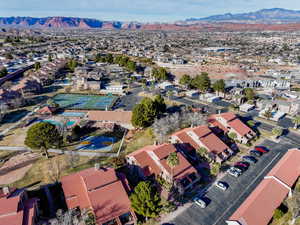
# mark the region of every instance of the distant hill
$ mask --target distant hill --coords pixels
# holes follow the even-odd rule
[[[289,31],[300,30],[300,11],[290,10],[278,8],[271,9],[263,9],[255,12],[235,14],[226,13],[228,14],[211,16],[203,18],[191,18],[183,21],[179,21],[172,23],[146,23],[132,22],[110,21],[106,21],[95,19],[71,17],[47,17],[43,18],[25,17],[0,17],[0,27],[4,28],[8,27],[37,28],[59,28],[66,29],[64,28],[101,29],[111,29],[116,30],[120,29],[127,30],[187,30],[210,31],[267,31],[265,30],[274,31]]]
[[[95,19],[82,18],[68,17],[47,17],[43,18],[23,17],[0,17],[0,26],[10,26],[25,27],[48,28],[103,28],[107,27],[111,28],[120,29],[123,23],[119,22],[110,22],[102,21]]]
[[[274,8],[270,9],[264,9],[254,12],[235,14],[228,13],[220,15],[216,15],[203,18],[191,18],[184,21],[188,22],[202,21],[209,22],[231,22],[254,23],[293,23],[300,22],[300,11],[283,9],[281,8]]]

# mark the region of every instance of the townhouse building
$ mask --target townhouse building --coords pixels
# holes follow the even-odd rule
[[[22,189],[12,189],[7,187],[5,187],[0,190],[0,225],[37,225],[37,217],[39,213],[38,210],[38,198],[29,198],[26,190]]]
[[[229,112],[225,113],[210,115],[209,119],[209,123],[213,126],[217,127],[222,130],[225,134],[235,133],[236,135],[236,140],[237,140],[242,143],[246,144],[257,136],[255,132],[245,124],[238,118],[236,114]]]
[[[126,159],[131,168],[138,167],[140,176],[145,177],[159,177],[163,179],[169,183],[173,183],[178,189],[181,194],[188,190],[191,190],[194,186],[201,178],[197,171],[189,162],[178,148],[176,145],[166,143],[159,145],[152,145],[144,147],[126,156]],[[172,153],[176,153],[179,161],[178,165],[172,166],[168,165],[167,158]]]
[[[62,177],[61,182],[68,209],[76,209],[81,212],[91,211],[95,217],[97,225],[106,225],[110,224],[123,225],[131,225],[136,224],[137,219],[135,213],[131,207],[131,203],[128,197],[128,193],[131,191],[127,181],[124,175],[117,173],[113,168],[101,168],[95,164],[95,168],[91,168],[83,170],[77,173]]]
[[[210,128],[206,125],[202,125],[194,128],[187,128],[179,131],[175,133],[170,136],[170,142],[173,143],[184,143],[188,144],[194,148],[195,150],[199,150],[201,148],[205,148],[210,158],[217,162],[222,162],[226,160],[235,153],[234,152],[234,151],[223,142],[220,138],[216,136]]]

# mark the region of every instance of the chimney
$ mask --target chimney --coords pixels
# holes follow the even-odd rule
[[[5,186],[7,187],[3,187],[2,190],[2,191],[4,195],[8,195],[10,192],[9,187]]]
[[[218,114],[221,114],[221,109],[219,109],[218,112]]]
[[[96,169],[94,170],[99,170],[100,168],[100,164],[99,163],[95,163],[94,168]]]

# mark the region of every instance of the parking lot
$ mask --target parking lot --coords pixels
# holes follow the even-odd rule
[[[220,180],[229,184],[229,190],[223,191],[213,185],[207,189],[205,196],[206,197],[211,200],[207,207],[203,209],[195,204],[193,204],[182,213],[177,216],[174,220],[170,221],[170,224],[179,225],[195,225],[193,224],[202,225],[225,225],[226,221],[242,203],[247,197],[256,187],[260,183],[263,178],[273,167],[286,152],[290,148],[295,147],[295,143],[292,143],[284,139],[282,139],[279,144],[268,140],[264,141],[261,145],[267,147],[270,151],[261,157],[256,164],[250,166],[248,170],[244,172],[241,176],[237,178],[227,174]]]

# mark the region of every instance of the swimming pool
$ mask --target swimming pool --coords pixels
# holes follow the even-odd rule
[[[91,136],[93,137],[89,137],[83,140],[80,145],[75,149],[80,150],[96,150],[107,151],[111,151],[114,143],[116,142],[116,139],[114,137],[98,136]]]
[[[56,126],[59,127],[63,126],[62,122],[55,120],[48,119],[46,120],[42,120],[42,122],[47,122]],[[67,127],[71,127],[77,122],[75,121],[69,121],[66,123]]]
[[[61,116],[68,117],[81,117],[81,118],[85,116],[87,114],[84,112],[64,112],[60,114]]]

